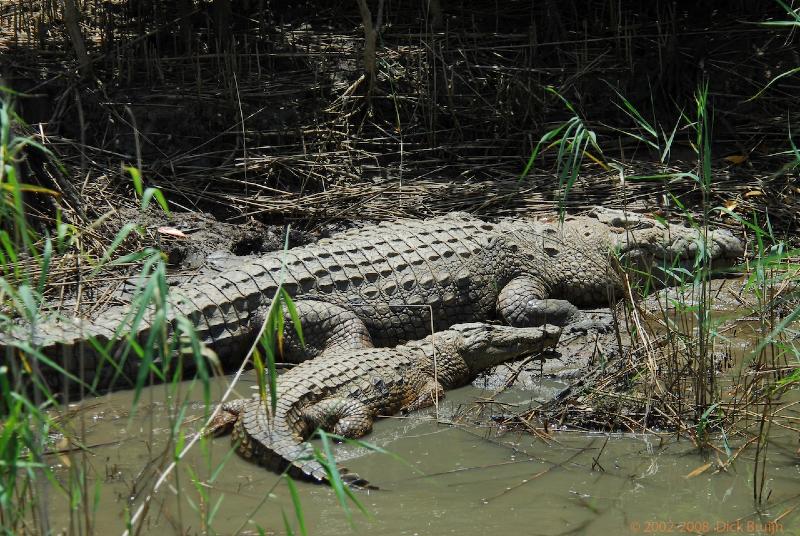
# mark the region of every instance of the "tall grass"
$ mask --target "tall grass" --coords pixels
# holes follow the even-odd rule
[[[51,514],[55,503],[66,504],[69,512],[69,534],[107,534],[107,528],[97,526],[99,497],[106,492],[85,448],[72,449],[71,445],[88,445],[86,415],[80,410],[73,413],[64,405],[76,392],[82,397],[97,394],[98,383],[84,376],[83,358],[90,354],[100,357],[99,367],[110,367],[119,376],[127,359],[135,362],[133,403],[130,412],[133,416],[143,395],[152,397],[154,389],[146,389],[155,379],[169,401],[167,433],[157,439],[165,443],[161,453],[152,453],[160,465],[155,472],[170,470],[174,487],[192,486],[197,498],[181,493],[176,512],[177,531],[183,533],[187,526],[199,527],[202,533],[214,533],[214,523],[223,505],[224,494],[213,495],[209,486],[219,478],[233,451],[229,451],[218,464],[212,461],[206,439],[187,435],[193,384],[200,382],[206,409],[214,407],[209,380],[220,367],[215,355],[200,341],[191,321],[171,310],[164,254],[154,249],[125,252],[127,238],[140,231],[134,223],[124,225],[99,258],[92,258],[79,249],[82,230],[63,222],[58,213],[54,230],[42,234],[31,228],[26,217],[26,195],[58,195],[50,190],[26,183],[18,170],[27,150],[37,150],[50,159],[55,157],[33,139],[14,135],[13,124],[21,124],[12,107],[10,91],[0,101],[0,329],[6,349],[0,371],[0,534],[48,534],[52,532]],[[59,255],[72,255],[77,262],[92,264],[92,275],[122,263],[138,266],[138,285],[128,314],[110,341],[88,338],[79,355],[66,357],[81,360],[78,378],[59,365],[56,356],[45,355],[37,349],[39,327],[58,316],[47,308],[45,296],[51,266]],[[273,302],[254,356],[264,406],[273,411],[277,401],[275,356],[281,347],[286,310],[303,340],[296,311],[287,293],[281,290]],[[159,189],[145,187],[138,168],[126,167],[141,211],[147,211],[153,200],[169,215],[168,203]],[[307,534],[297,488],[286,474],[275,478],[274,486],[285,483],[294,508],[294,524],[284,515],[287,533]],[[330,472],[332,486],[345,507],[348,500],[364,509],[340,479],[329,447],[317,457]],[[129,504],[128,533],[140,534],[157,489],[151,489],[140,503]],[[198,441],[207,463],[202,471],[184,462],[183,456]],[[63,450],[67,474],[51,468],[51,452]],[[61,373],[63,390],[58,392],[47,379],[53,370]],[[25,324],[26,337],[17,337],[21,331],[13,326],[17,317]],[[152,423],[148,444],[154,445]],[[187,378],[185,370],[197,371]]]
[[[689,264],[669,264],[634,273],[632,267],[621,266],[630,276],[622,280],[639,284],[627,290],[624,302],[626,322],[617,328],[627,330],[640,361],[614,364],[607,373],[619,375],[620,383],[607,382],[602,385],[629,385],[631,399],[641,402],[631,414],[642,415],[642,430],[651,430],[653,426],[671,428],[679,437],[688,437],[704,456],[715,455],[722,471],[741,455],[734,445],[751,446],[753,499],[760,508],[769,496],[767,462],[772,426],[778,417],[782,397],[800,382],[800,350],[792,342],[792,326],[800,316],[796,289],[800,283],[798,253],[775,233],[769,217],[736,213],[733,200],[722,207],[714,205],[714,171],[711,151],[715,118],[707,81],[698,86],[692,105],[680,108],[678,121],[665,128],[619,92],[617,106],[632,125],[610,128],[613,132],[653,149],[661,169],[667,171],[672,147],[678,136],[687,136],[695,154],[695,167],[686,171],[624,176],[623,166],[611,163],[623,176],[620,187],[639,181],[661,183],[670,210],[697,231],[696,256]],[[759,338],[733,371],[728,371],[721,351],[731,346],[722,326],[728,317],[719,314],[711,279],[718,274],[709,254],[709,236],[715,221],[726,222],[748,236],[747,262],[733,271],[744,273],[743,295],[754,297],[753,312]],[[544,134],[522,173],[526,175],[543,148],[559,146],[558,169],[559,183],[574,184],[582,163],[579,152],[586,155],[595,138],[579,143],[573,134],[584,122],[576,112],[571,119]],[[659,296],[660,312],[649,317],[638,301],[668,284],[679,288]],[[788,149],[784,154],[791,157],[776,173],[783,174],[800,166],[800,153],[789,129]],[[699,196],[699,203],[691,208],[670,191],[686,181]],[[634,421],[630,418],[596,415],[596,422],[618,422],[629,428]],[[591,396],[599,408],[607,408],[599,394]],[[566,148],[573,152],[565,156],[561,149]],[[783,301],[775,301],[783,292]]]
[[[553,87],[547,87],[546,91],[559,99],[571,115],[569,119],[543,134],[533,149],[523,170],[520,175],[520,180],[524,179],[533,167],[538,157],[544,152],[553,148],[558,149],[555,158],[558,183],[558,202],[559,212],[563,218],[565,211],[565,202],[578,177],[585,158],[588,158],[607,170],[609,169],[602,159],[602,152],[597,142],[597,134],[587,127],[583,119],[573,105]],[[597,151],[597,157],[592,153],[590,149]]]
[[[615,88],[611,87],[620,101],[612,104],[633,122],[633,128],[619,127],[612,125],[608,127],[624,136],[640,142],[658,154],[659,163],[665,164],[669,162],[673,143],[684,113],[681,111],[671,131],[663,128],[655,117],[647,120],[637,106]],[[651,98],[651,108],[654,102]]]
[[[760,506],[765,499],[766,471],[766,454],[777,401],[798,378],[796,372],[787,375],[784,371],[800,363],[797,347],[785,343],[784,331],[800,314],[800,307],[796,307],[779,320],[772,296],[782,281],[793,279],[797,282],[797,250],[792,250],[774,233],[768,217],[762,222],[756,213],[748,218],[724,207],[715,207],[710,203],[714,172],[712,168],[711,149],[713,118],[707,82],[696,91],[694,117],[683,116],[684,125],[695,133],[692,143],[696,153],[696,169],[692,172],[633,177],[628,180],[662,180],[668,186],[676,181],[692,181],[701,195],[699,219],[675,197],[670,197],[676,208],[698,232],[697,256],[691,268],[667,267],[664,271],[669,279],[680,286],[673,297],[667,297],[662,306],[661,327],[655,333],[665,337],[668,343],[659,376],[650,379],[656,386],[663,381],[664,387],[658,394],[665,413],[670,414],[677,433],[688,435],[700,450],[726,453],[728,459],[721,464],[732,463],[738,455],[731,448],[737,436],[746,446],[752,438],[755,448],[752,477],[754,501]],[[743,292],[755,296],[754,311],[761,337],[744,357],[733,374],[719,375],[724,369],[719,350],[731,344],[721,330],[724,319],[715,314],[715,297],[710,280],[715,271],[707,254],[708,238],[714,214],[719,219],[726,216],[750,237],[749,262],[738,268],[747,274]],[[631,117],[641,123],[641,115],[626,101]],[[727,378],[724,387],[719,383],[721,377]],[[674,136],[661,138],[670,143]]]
[[[4,419],[0,438],[0,526],[5,533],[12,534],[28,519],[34,529],[46,534],[50,531],[45,503],[34,498],[47,496],[49,471],[42,458],[53,423],[46,413],[46,408],[53,403],[53,394],[42,388],[40,364],[36,357],[16,353],[8,346],[0,371],[0,418]],[[36,322],[41,304],[41,290],[45,282],[43,275],[37,282],[32,280],[24,263],[33,261],[44,274],[51,261],[54,247],[50,237],[40,240],[28,226],[25,216],[23,192],[51,193],[23,183],[19,174],[21,160],[27,147],[35,147],[33,140],[16,137],[11,124],[16,119],[6,91],[0,100],[0,200],[0,264],[2,268],[0,282],[0,332],[6,332],[10,323],[9,314],[17,313],[30,323]],[[31,398],[26,395],[25,384],[35,385]]]
[[[81,397],[96,393],[97,384],[84,377],[83,361],[87,352],[94,352],[102,358],[99,367],[110,366],[120,371],[119,359],[136,359],[135,401],[139,398],[152,375],[162,381],[178,402],[170,413],[171,443],[179,440],[186,404],[180,395],[184,359],[194,359],[201,381],[208,384],[205,362],[196,333],[186,318],[170,322],[167,302],[168,288],[163,257],[157,250],[146,250],[117,256],[116,251],[137,228],[130,223],[121,229],[101,259],[86,259],[79,249],[80,230],[62,222],[58,213],[54,235],[37,233],[27,222],[25,195],[57,195],[52,191],[25,183],[19,172],[26,151],[37,150],[50,159],[53,155],[33,139],[15,136],[11,126],[21,123],[13,112],[10,98],[6,96],[0,103],[1,167],[0,240],[2,244],[0,294],[2,332],[6,334],[6,355],[0,370],[0,410],[4,423],[0,445],[2,457],[0,464],[0,523],[7,534],[50,534],[50,509],[54,500],[68,503],[70,534],[95,534],[97,500],[101,491],[84,449],[67,448],[68,475],[59,477],[51,469],[47,454],[57,446],[52,437],[61,437],[63,445],[86,444],[86,424],[80,411],[77,424],[66,416],[64,405],[77,390]],[[129,317],[116,333],[120,340],[100,341],[89,338],[80,355],[64,358],[80,360],[78,378],[58,364],[56,356],[43,355],[37,348],[39,326],[57,316],[48,310],[44,297],[50,270],[56,256],[66,253],[74,255],[78,262],[94,262],[94,272],[122,263],[138,263],[141,267],[139,292],[135,296]],[[136,192],[141,196],[141,208],[145,211],[151,198],[155,198],[168,211],[163,195],[155,189],[143,190],[139,174],[132,170]],[[26,325],[27,339],[18,339],[21,330],[12,329],[13,317],[21,318]],[[150,327],[146,340],[138,340],[134,335],[146,319]],[[56,391],[51,380],[53,370],[62,374],[63,392]],[[178,345],[193,349],[189,357]],[[114,346],[123,347],[111,357]]]

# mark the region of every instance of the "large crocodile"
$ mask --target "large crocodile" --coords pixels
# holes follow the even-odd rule
[[[178,314],[188,317],[202,340],[217,352],[225,365],[240,361],[259,328],[265,312],[281,284],[295,300],[306,342],[303,348],[289,337],[284,359],[298,362],[332,350],[389,346],[415,339],[457,323],[499,319],[512,326],[532,326],[546,323],[563,324],[575,315],[575,305],[603,303],[621,287],[609,260],[609,253],[615,251],[621,260],[649,271],[655,266],[693,263],[699,248],[714,261],[726,262],[742,254],[741,242],[726,230],[709,231],[702,246],[703,234],[696,229],[663,223],[642,215],[598,208],[587,216],[569,217],[562,224],[520,219],[490,223],[460,212],[427,220],[402,220],[363,228],[311,245],[245,259],[225,272],[207,274],[172,289],[166,316],[173,325]],[[35,327],[14,326],[0,334],[0,353],[31,339],[44,355],[59,361],[68,372],[94,380],[104,389],[120,369],[134,378],[140,360],[131,358],[104,368],[88,337],[105,345],[130,316],[130,306],[116,306],[92,322],[45,321]],[[146,316],[132,332],[140,344],[146,343],[150,330]],[[122,344],[110,348],[119,355]]]
[[[375,418],[431,406],[435,399],[443,397],[443,392],[466,384],[480,372],[494,365],[555,346],[562,330],[552,325],[535,328],[518,328],[480,323],[459,324],[418,341],[414,341],[392,348],[345,350],[302,363],[279,377],[277,383],[277,405],[273,416],[268,413],[269,401],[257,398],[236,400],[225,403],[208,429],[207,434],[222,435],[233,429],[233,440],[240,455],[273,470],[289,469],[290,473],[318,481],[327,480],[326,468],[312,456],[312,446],[306,441],[317,428],[348,438],[359,438],[370,432]],[[356,484],[366,483],[354,474],[345,473],[345,478]]]

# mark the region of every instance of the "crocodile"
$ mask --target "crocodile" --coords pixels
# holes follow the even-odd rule
[[[199,336],[229,368],[239,364],[260,329],[268,307],[281,286],[294,301],[304,337],[302,345],[288,328],[283,361],[297,362],[344,349],[386,347],[421,338],[432,332],[455,324],[496,319],[516,327],[567,323],[577,315],[577,306],[605,303],[622,288],[608,255],[614,251],[621,262],[649,272],[660,266],[692,265],[699,248],[716,263],[729,263],[743,252],[741,242],[727,230],[700,231],[629,212],[597,208],[587,215],[568,217],[562,222],[547,222],[519,218],[488,222],[461,212],[424,220],[404,219],[348,231],[318,243],[252,257],[243,257],[223,271],[203,274],[172,289],[167,298],[166,318],[173,327],[182,316],[190,321]],[[134,325],[129,304],[110,308],[94,321],[52,320],[46,318],[33,326],[13,325],[0,330],[0,356],[14,347],[29,351],[33,347],[73,376],[81,376],[103,390],[119,384],[128,385],[138,372],[139,359],[125,358],[127,345],[117,339],[132,338],[145,345],[150,334],[148,314]],[[106,365],[96,345],[109,348],[113,366]],[[54,373],[52,382],[61,387],[65,375]]]
[[[291,475],[319,482],[328,480],[328,470],[312,455],[313,447],[306,440],[319,428],[345,438],[359,438],[370,432],[375,418],[427,407],[444,396],[444,391],[466,385],[479,373],[497,364],[555,347],[562,329],[552,324],[528,329],[482,323],[467,323],[456,325],[422,339],[394,347],[345,350],[304,362],[278,377],[276,384],[277,403],[273,414],[269,410],[269,397],[232,400],[223,404],[204,434],[220,436],[230,432],[237,451],[244,458],[275,471],[287,469]],[[343,468],[341,474],[348,483],[364,487],[368,482]]]

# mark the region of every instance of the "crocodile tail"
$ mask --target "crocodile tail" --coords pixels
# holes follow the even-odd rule
[[[252,399],[239,409],[239,417],[233,427],[233,440],[240,455],[271,470],[280,471],[287,469],[289,474],[293,477],[320,483],[329,482],[329,472],[317,457],[311,444],[306,440],[311,434],[308,424],[296,408],[300,401],[288,402],[293,399],[290,393],[283,392],[277,410],[277,414],[272,420],[268,417],[266,409],[259,400]],[[355,487],[370,487],[367,481],[343,468],[339,472],[344,482]]]
[[[273,445],[274,453],[290,464],[289,470],[289,474],[294,477],[321,483],[328,482],[328,474],[324,467],[317,459],[314,455],[314,450],[310,443],[304,441],[299,443],[289,441],[281,442]]]
[[[288,428],[282,433],[276,433],[280,438],[270,446],[274,454],[290,464],[289,472],[291,476],[319,483],[330,483],[329,470],[315,455],[312,445],[308,441],[294,442]],[[338,472],[343,482],[352,487],[368,489],[379,489],[355,473],[352,473],[344,467],[337,465]]]
[[[115,331],[89,322],[81,325],[67,321],[48,319],[34,325],[21,325],[3,326],[4,332],[0,334],[0,356],[9,359],[25,359],[32,364],[34,373],[52,390],[59,391],[66,389],[77,394],[82,382],[86,389],[95,388],[101,391],[117,382],[126,385],[132,385],[140,362],[131,352],[123,353],[124,348],[110,347],[110,341],[114,341]],[[98,351],[96,344],[107,351]],[[95,339],[95,343],[88,342],[90,337]]]
[[[298,473],[300,477],[319,483],[330,483],[329,471],[327,467],[313,456],[311,446],[307,443],[303,443],[309,447],[304,449],[311,457],[304,455],[302,459],[297,459],[292,462],[292,468],[289,473]],[[346,485],[357,488],[376,490],[378,488],[367,481],[356,473],[352,473],[348,469],[337,464],[337,471],[341,479]]]

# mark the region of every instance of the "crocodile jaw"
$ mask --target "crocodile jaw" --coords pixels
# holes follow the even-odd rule
[[[742,242],[727,230],[710,230],[705,234],[701,229],[689,228],[671,224],[665,225],[659,223],[648,228],[621,230],[612,238],[612,245],[617,252],[621,263],[644,269],[653,266],[679,266],[688,268],[696,264],[704,256],[714,265],[729,264],[744,254]]]
[[[555,346],[561,334],[561,328],[551,325],[536,327],[524,328],[476,323],[454,325],[449,329],[456,334],[453,343],[455,351],[461,356],[473,375],[495,365],[524,356],[539,352],[546,348]]]

